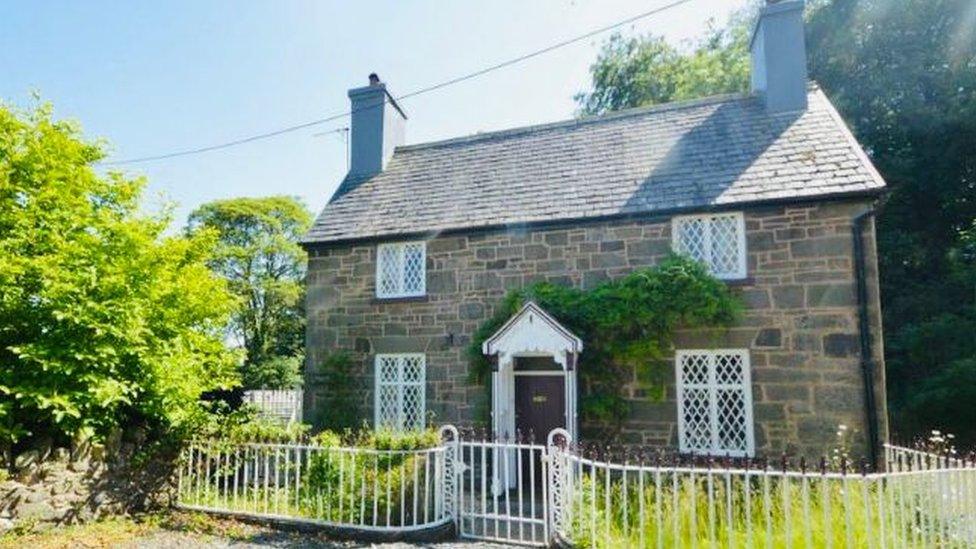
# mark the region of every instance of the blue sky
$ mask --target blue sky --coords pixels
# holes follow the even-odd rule
[[[375,70],[397,96],[528,52],[663,5],[665,0],[563,0],[471,2],[448,1],[368,2],[304,1],[40,2],[8,0],[0,4],[0,100],[26,106],[34,89],[54,104],[57,117],[79,119],[88,135],[109,140],[113,159],[139,157],[218,143],[343,112],[348,108],[347,89],[364,85],[368,74]],[[175,200],[180,225],[193,207],[215,198],[285,194],[299,196],[317,213],[345,173],[345,149],[339,134],[316,135],[349,124],[343,120],[268,140],[201,155],[125,166],[125,172],[149,177],[148,209]],[[408,114],[407,141],[413,143],[569,118],[576,108],[571,96],[587,87],[589,69],[604,35],[403,103]],[[693,0],[687,4],[622,28],[627,34],[653,32],[677,43],[701,35],[710,16],[721,22],[745,0]]]

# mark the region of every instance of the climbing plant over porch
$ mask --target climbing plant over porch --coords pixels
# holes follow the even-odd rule
[[[586,345],[579,359],[580,415],[584,421],[602,423],[615,431],[629,415],[629,406],[622,389],[636,379],[655,398],[663,397],[665,360],[672,350],[674,333],[681,329],[723,328],[732,324],[742,311],[741,302],[723,282],[710,275],[704,266],[684,257],[671,255],[655,267],[641,268],[620,279],[608,281],[588,290],[542,282],[510,291],[495,308],[493,315],[479,327],[468,350],[473,381],[488,386],[491,368],[488,358],[482,354],[482,343],[492,335],[529,300],[534,301],[582,339]]]

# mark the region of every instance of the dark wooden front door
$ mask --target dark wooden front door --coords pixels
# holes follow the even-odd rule
[[[556,428],[565,428],[565,378],[561,375],[515,375],[515,425],[526,437],[531,430],[537,443],[544,443],[549,432]]]

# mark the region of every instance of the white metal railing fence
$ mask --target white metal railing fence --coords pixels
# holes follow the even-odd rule
[[[545,546],[549,541],[548,500],[547,494],[548,480],[547,446],[522,436],[512,438],[492,439],[482,434],[481,438],[473,435],[469,441],[462,438],[459,446],[458,525],[458,534],[464,538]]]
[[[254,405],[266,415],[280,419],[286,422],[298,422],[302,421],[303,391],[297,388],[296,390],[250,390],[244,392],[243,401]]]
[[[976,546],[976,472],[971,463],[893,447],[885,448],[890,470],[879,474],[851,470],[842,462],[839,471],[830,471],[824,462],[811,472],[802,463],[793,471],[784,460],[774,468],[763,463],[757,466],[748,461],[688,464],[638,461],[618,463],[571,448],[551,446],[550,468],[560,479],[551,483],[553,531],[563,542],[582,547],[967,547]]]
[[[248,516],[282,519],[363,530],[406,531],[428,528],[452,521],[453,510],[444,506],[445,479],[453,472],[448,445],[416,450],[381,450],[365,448],[329,447],[307,444],[241,443],[220,441],[192,442],[185,451],[178,473],[178,504],[183,508]]]
[[[916,511],[917,521],[911,524],[916,534],[914,538],[926,545],[939,545],[945,547],[976,547],[976,463],[950,455],[938,454],[886,444],[884,450],[885,467],[889,477],[910,485],[908,503]]]
[[[972,463],[954,455],[945,455],[888,444],[884,444],[884,453],[885,471],[897,471],[912,470],[917,471],[939,469],[964,469],[972,466]]]
[[[774,465],[752,460],[634,458],[615,460],[572,446],[566,431],[554,430],[546,445],[524,440],[496,440],[459,437],[456,428],[445,426],[439,446],[418,450],[392,450],[251,442],[199,441],[188,445],[179,470],[178,503],[183,508],[375,531],[414,531],[454,522],[462,537],[528,544],[546,544],[555,539],[573,546],[586,547],[976,547],[976,468],[970,461],[893,446],[884,447],[885,472],[871,473],[841,462],[831,469],[824,460],[810,468],[802,460],[792,465],[784,459]]]

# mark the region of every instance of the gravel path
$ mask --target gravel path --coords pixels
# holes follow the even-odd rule
[[[135,549],[312,548],[346,549],[361,548],[407,549],[412,548],[451,549],[505,549],[505,545],[453,540],[437,543],[420,543],[398,542],[376,543],[340,540],[328,537],[327,532],[321,530],[301,531],[284,527],[279,529],[267,524],[248,522],[198,513],[175,512],[159,515],[148,515],[133,518],[119,517],[103,521],[36,532],[6,535],[0,535],[0,549],[19,549],[25,547],[36,549],[75,549],[114,548]]]
[[[276,548],[334,548],[339,549],[360,548],[406,549],[413,548],[454,549],[505,549],[511,546],[473,542],[456,541],[430,544],[390,543],[375,544],[337,541],[323,538],[314,535],[271,531],[263,531],[242,539],[231,540],[223,537],[172,531],[159,531],[122,546],[127,549],[196,549],[200,548],[213,549],[231,548],[240,549],[278,547]]]

